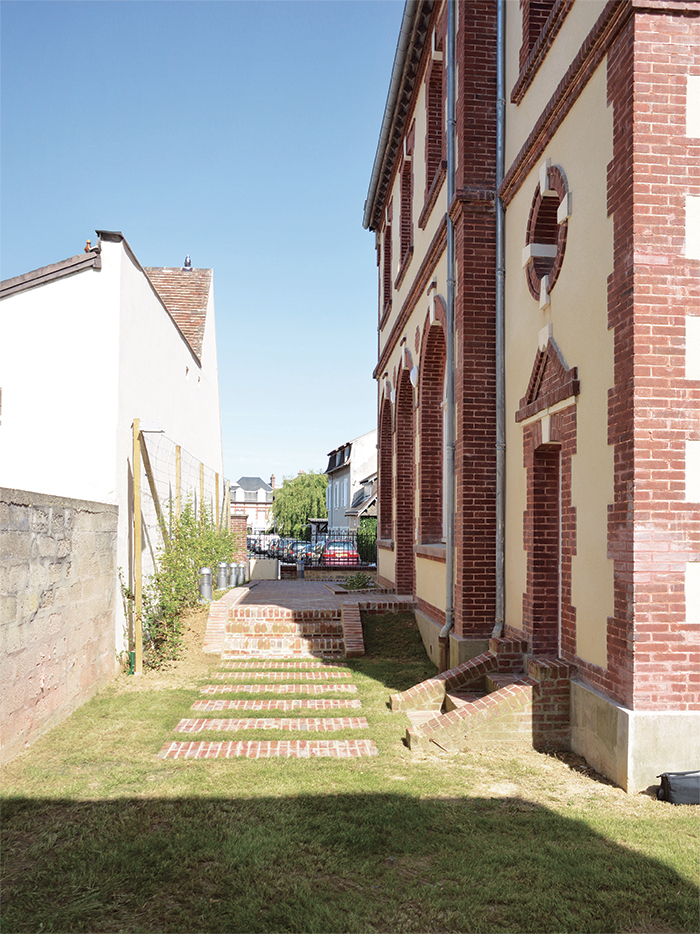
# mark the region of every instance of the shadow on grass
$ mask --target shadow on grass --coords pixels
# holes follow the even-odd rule
[[[437,668],[426,653],[414,614],[409,612],[379,614],[361,613],[366,655],[353,661],[351,666],[379,681],[390,691],[403,691],[421,681],[437,675]]]
[[[698,890],[665,864],[612,843],[586,825],[519,798],[471,798],[428,800],[397,794],[359,794],[275,798],[163,799],[129,798],[96,802],[10,798],[3,810],[3,932],[225,932],[510,931],[665,932],[696,931],[698,922]]]

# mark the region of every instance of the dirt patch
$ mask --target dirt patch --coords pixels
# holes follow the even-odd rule
[[[218,656],[204,654],[202,650],[209,612],[209,604],[186,612],[182,617],[183,625],[182,651],[179,659],[168,663],[156,670],[144,670],[141,676],[120,675],[115,686],[118,693],[133,691],[162,690],[177,688],[196,688],[219,661]]]

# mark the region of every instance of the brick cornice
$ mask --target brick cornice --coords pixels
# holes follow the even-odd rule
[[[499,191],[505,207],[510,203],[530,173],[540,161],[549,142],[563,122],[621,30],[631,16],[648,13],[674,15],[681,14],[700,15],[700,3],[695,0],[614,0],[610,0],[585,40],[536,123],[532,131],[506,174]]]
[[[557,0],[547,21],[540,37],[520,73],[511,95],[511,102],[520,103],[546,56],[567,15],[573,6],[574,0]]]
[[[641,4],[641,0],[636,3],[631,0],[609,0],[603,12],[586,38],[571,64],[506,174],[499,191],[503,203],[506,207],[517,193],[527,177],[540,161],[549,142],[563,122],[604,57],[613,41],[629,18]],[[645,0],[646,6],[654,0]]]

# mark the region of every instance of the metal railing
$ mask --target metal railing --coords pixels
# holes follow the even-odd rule
[[[314,541],[304,541],[271,534],[248,535],[248,554],[279,559],[282,563],[293,564],[302,563],[307,567],[328,567],[357,568],[374,567],[376,563],[376,527],[368,530],[344,530],[337,532],[331,531],[320,536]]]

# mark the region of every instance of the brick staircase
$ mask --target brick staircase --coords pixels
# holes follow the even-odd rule
[[[528,654],[528,643],[516,640],[490,639],[488,651],[459,666],[434,677],[390,698],[391,709],[406,712],[411,724],[406,734],[407,744],[412,750],[431,743],[447,751],[461,751],[469,747],[497,742],[524,742],[530,745],[569,748],[570,726],[569,713],[572,667],[558,659],[540,658]]]
[[[225,626],[221,655],[223,659],[247,657],[254,658],[288,658],[309,657],[342,658],[346,655],[341,608],[304,610],[270,605],[230,606]]]

